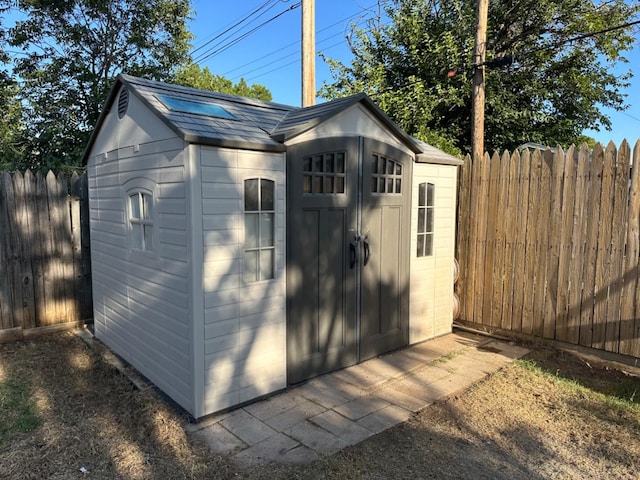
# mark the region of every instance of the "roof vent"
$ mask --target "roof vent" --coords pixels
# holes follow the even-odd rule
[[[127,111],[129,102],[129,92],[127,87],[123,87],[120,92],[118,99],[118,118],[121,119],[124,117]]]

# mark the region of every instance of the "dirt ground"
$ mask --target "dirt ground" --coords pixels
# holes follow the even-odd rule
[[[43,423],[35,429],[0,445],[0,479],[153,479],[206,478],[217,479],[367,479],[371,480],[444,478],[493,479],[587,479],[636,479],[640,477],[640,378],[622,372],[592,366],[565,353],[537,346],[526,360],[507,367],[461,394],[427,408],[405,423],[314,464],[298,467],[272,466],[244,471],[186,437],[180,423],[186,419],[152,389],[139,391],[111,366],[103,362],[99,353],[68,332],[29,341],[0,345],[0,382],[18,378],[28,389]]]

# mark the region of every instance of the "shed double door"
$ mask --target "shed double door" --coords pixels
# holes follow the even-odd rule
[[[290,147],[288,155],[287,232],[287,356],[288,383],[293,384],[324,373],[351,365],[408,344],[410,194],[412,166],[411,158],[403,152],[389,145],[361,137],[315,140]]]

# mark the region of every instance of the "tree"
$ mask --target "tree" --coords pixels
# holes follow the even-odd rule
[[[610,128],[610,120],[602,111],[603,106],[623,110],[625,96],[622,91],[631,75],[616,76],[611,70],[613,65],[626,61],[622,53],[632,48],[634,39],[628,27],[588,36],[582,35],[625,24],[640,12],[640,5],[617,0],[595,3],[589,0],[502,0],[490,2],[487,49],[485,140],[487,150],[512,149],[528,141],[551,145],[565,145],[578,141],[585,128]],[[361,91],[366,92],[409,133],[453,153],[470,151],[470,117],[473,46],[476,0],[382,0],[389,23],[383,23],[380,16],[370,19],[366,28],[353,30],[350,41],[353,58],[350,66],[334,60],[328,60],[335,82],[323,86],[320,93],[324,98],[334,98]],[[452,69],[458,72],[452,78],[446,74]]]
[[[174,76],[173,81],[177,84],[184,86],[224,93],[260,99],[266,101],[271,101],[272,97],[271,93],[265,86],[258,84],[252,84],[250,87],[242,78],[236,85],[230,80],[222,76],[211,73],[207,66],[201,69],[199,65],[194,63],[190,63],[177,70]]]
[[[186,22],[190,12],[190,0],[17,0],[15,8],[24,15],[7,33],[6,43],[20,54],[12,54],[13,72],[20,84],[21,102],[24,108],[25,164],[33,168],[58,168],[63,165],[78,165],[81,155],[116,75],[121,72],[162,80],[170,78],[176,67],[186,62],[188,58],[190,34]]]

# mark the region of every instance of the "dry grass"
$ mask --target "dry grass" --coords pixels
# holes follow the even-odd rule
[[[0,445],[0,477],[11,479],[73,478],[172,479],[184,478],[291,479],[335,479],[508,478],[638,478],[640,461],[640,380],[617,371],[596,369],[557,351],[536,349],[527,361],[512,364],[463,394],[427,408],[406,423],[313,464],[300,467],[273,466],[245,471],[187,438],[181,426],[184,418],[152,390],[138,391],[94,351],[69,332],[26,342],[0,345],[1,382],[19,378],[42,423],[27,433],[18,433],[9,444]]]

